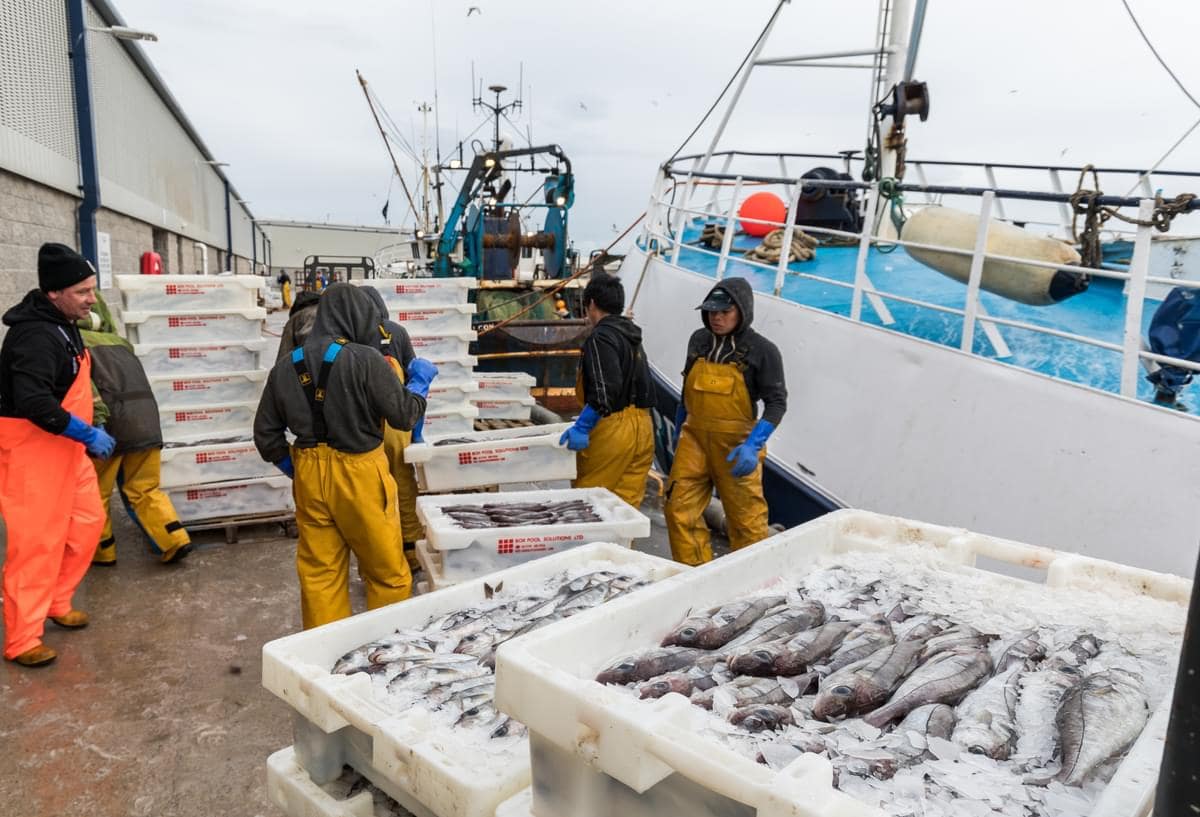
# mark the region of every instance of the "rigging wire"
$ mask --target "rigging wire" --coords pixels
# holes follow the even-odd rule
[[[774,11],[731,76],[715,100],[691,132],[673,153],[667,161],[668,164],[676,158],[710,117],[732,86],[769,30],[781,11],[784,4],[787,0],[779,0]]]

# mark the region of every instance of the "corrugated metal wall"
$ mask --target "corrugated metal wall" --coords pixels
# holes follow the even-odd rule
[[[46,185],[77,196],[79,188],[71,67],[68,53],[69,39],[65,4],[60,0],[26,0],[22,2],[0,2],[0,167]]]
[[[116,37],[103,32],[88,32],[88,49],[103,207],[223,250],[227,247],[224,182]],[[75,195],[80,195],[68,27],[64,0],[0,0],[0,168]],[[252,257],[250,214],[235,201],[232,205],[234,254]],[[108,24],[90,3],[85,4],[89,27],[108,28]]]
[[[272,264],[276,267],[302,267],[307,255],[334,255],[374,257],[378,251],[384,247],[411,240],[411,236],[402,236],[396,228],[377,228],[286,222],[259,222],[272,242]]]

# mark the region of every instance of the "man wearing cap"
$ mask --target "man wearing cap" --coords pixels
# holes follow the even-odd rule
[[[682,397],[676,417],[676,449],[668,486],[665,513],[673,558],[693,566],[712,560],[711,538],[703,516],[715,486],[724,507],[731,546],[735,551],[768,536],[768,510],[762,487],[762,463],[767,439],[781,421],[786,410],[787,393],[781,355],[776,345],[752,329],[754,296],[750,284],[743,278],[729,278],[712,288],[700,307],[704,327],[693,333],[688,344]],[[758,417],[758,402],[763,404],[762,416]]]
[[[7,538],[3,577],[5,630],[4,657],[26,666],[42,666],[56,659],[56,651],[41,642],[46,617],[70,630],[87,626],[88,614],[72,608],[72,595],[88,569],[105,520],[95,471],[88,457],[107,458],[116,443],[104,430],[92,426],[91,360],[74,322],[86,317],[95,301],[96,274],[90,263],[66,245],[49,243],[40,248],[38,259],[39,286],[2,317],[8,330],[0,350],[0,511],[6,524]]]

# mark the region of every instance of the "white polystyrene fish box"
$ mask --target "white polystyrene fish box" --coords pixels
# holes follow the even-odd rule
[[[500,484],[574,479],[576,475],[576,457],[574,452],[558,444],[561,435],[571,424],[549,425],[471,432],[450,444],[421,443],[410,445],[405,451],[405,461],[415,467],[419,488],[425,492],[446,492]]]
[[[478,279],[465,277],[455,278],[415,278],[354,280],[355,285],[375,288],[381,295],[389,310],[412,306],[442,305],[464,303],[468,300],[470,290],[478,286]]]
[[[481,372],[476,374],[479,385],[481,399],[518,400],[530,397],[531,390],[536,384],[536,378],[524,372],[506,373]]]
[[[441,334],[418,335],[410,331],[410,338],[416,355],[436,362],[450,360],[458,360],[469,356],[469,344],[476,339],[476,333],[472,331],[463,331]]]
[[[261,368],[261,356],[268,344],[265,339],[224,343],[172,345],[168,344],[139,344],[133,348],[147,375],[203,373],[245,371]]]
[[[258,400],[237,403],[181,408],[158,408],[164,442],[181,444],[250,438]]]
[[[426,440],[434,440],[443,437],[460,435],[474,431],[474,421],[478,416],[478,411],[473,405],[465,404],[457,406],[427,409],[423,422],[422,431],[422,438]]]
[[[261,369],[242,372],[156,375],[148,378],[152,390],[160,408],[171,408],[259,400],[269,371]]]
[[[288,513],[294,510],[291,479],[281,474],[277,476],[173,487],[165,490],[183,523],[259,515]]]
[[[142,311],[127,310],[122,315],[129,341],[134,344],[178,345],[193,344],[215,344],[233,341],[247,341],[261,339],[267,311],[259,307],[236,310],[192,312]]]
[[[281,474],[276,468],[262,459],[252,441],[165,447],[161,453],[161,470],[160,487],[167,488],[212,482],[275,476]]]
[[[485,581],[477,579],[269,642],[263,648],[262,685],[296,710],[295,760],[315,785],[325,785],[339,778],[346,764],[415,814],[437,817],[493,817],[499,805],[528,787],[530,779],[528,745],[523,738],[499,747],[489,741],[465,743],[460,731],[444,725],[420,707],[409,707],[400,712],[384,706],[374,692],[370,677],[363,673],[333,674],[330,669],[346,652],[405,628],[420,627],[432,618],[468,608],[485,599]],[[628,566],[655,582],[689,569],[676,563],[601,542],[498,573],[486,580],[490,588],[519,588],[569,570]]]
[[[398,308],[389,308],[389,318],[399,323],[412,335],[427,335],[446,334],[470,331],[472,318],[476,310],[475,304],[464,303],[432,306],[413,306],[405,305]]]
[[[425,526],[428,545],[433,550],[442,551],[443,578],[448,581],[460,581],[593,542],[610,542],[629,547],[634,539],[647,537],[650,533],[650,519],[605,488],[582,488],[474,494],[449,494],[417,497],[417,512]],[[593,522],[517,525],[501,527],[469,528],[461,526],[443,510],[445,506],[523,503],[551,503],[585,499],[600,520]]]
[[[266,285],[264,277],[248,275],[118,275],[114,277],[116,287],[120,290],[124,310],[202,312],[217,310],[233,310],[256,308],[260,290]]]
[[[471,398],[471,403],[477,407],[481,419],[531,420],[533,406],[537,403],[533,397],[527,396],[514,399],[499,399],[484,395],[481,393]]]
[[[439,369],[439,375],[430,386],[427,402],[427,413],[437,413],[441,410],[465,407],[468,403],[479,391],[479,385],[473,381],[449,382],[442,382]]]
[[[822,755],[803,752],[783,768],[763,766],[712,728],[713,716],[674,692],[656,700],[640,700],[627,689],[596,683],[596,673],[625,657],[655,646],[689,614],[770,588],[792,587],[799,576],[856,558],[859,565],[874,565],[885,587],[894,568],[882,561],[889,558],[934,573],[943,587],[966,586],[973,592],[958,598],[958,610],[977,610],[985,597],[1007,616],[1054,627],[1056,611],[1069,602],[1077,615],[1095,616],[1100,604],[1109,606],[1109,618],[1095,626],[1109,627],[1140,610],[1159,643],[1171,643],[1181,634],[1192,582],[1181,578],[955,529],[854,510],[841,509],[609,605],[598,616],[594,610],[499,647],[496,664],[498,708],[529,726],[533,777],[533,812],[540,817],[573,817],[677,815],[879,815],[885,812],[834,788],[832,763]],[[1090,817],[1130,817],[1152,800],[1170,703],[1170,678],[1166,678],[1166,695],[1090,811]],[[1045,569],[1044,585],[976,567],[977,558],[1011,571]],[[962,750],[968,767],[997,763]],[[950,811],[938,804],[936,814],[975,814],[966,808]],[[1164,670],[1173,676],[1176,659],[1171,649]],[[950,592],[942,590],[936,604],[950,604]],[[768,733],[761,733],[753,745],[760,752]],[[937,751],[939,765],[954,756]]]
[[[436,360],[435,364],[438,370],[438,374],[434,381],[435,385],[444,386],[465,383],[473,383],[475,378],[474,367],[477,362],[475,356],[466,355],[458,357]]]

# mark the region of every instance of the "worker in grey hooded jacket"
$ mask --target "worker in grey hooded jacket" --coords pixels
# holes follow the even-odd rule
[[[322,296],[311,335],[287,358],[278,361],[270,374],[255,419],[254,440],[261,456],[293,477],[298,531],[297,568],[300,581],[303,625],[307,629],[351,615],[349,592],[349,553],[355,552],[365,584],[369,610],[408,598],[411,590],[411,575],[403,553],[396,487],[382,443],[384,421],[396,428],[410,430],[423,415],[429,385],[436,373],[434,365],[418,357],[408,365],[406,384],[402,384],[378,350],[378,313],[368,296],[348,283],[332,284]],[[284,433],[289,429],[296,437],[290,449]]]

